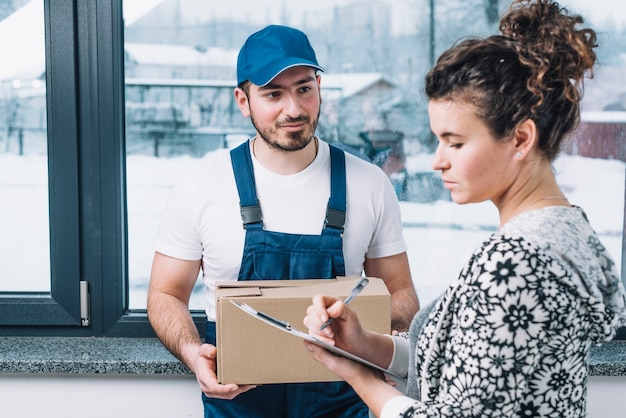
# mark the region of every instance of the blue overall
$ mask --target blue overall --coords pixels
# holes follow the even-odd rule
[[[345,220],[346,192],[345,156],[341,150],[331,146],[331,192],[322,235],[305,235],[281,233],[263,230],[261,209],[257,197],[248,140],[230,152],[240,199],[241,215],[246,233],[244,251],[238,280],[332,278],[345,274],[341,234]],[[272,384],[259,386],[238,396],[233,400],[221,400],[202,396],[204,405],[205,417],[311,418],[368,417],[368,409],[346,382],[325,382],[320,383]],[[206,342],[215,344],[215,322],[208,322]]]

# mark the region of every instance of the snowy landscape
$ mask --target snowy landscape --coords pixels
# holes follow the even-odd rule
[[[46,138],[26,139],[24,152],[16,145],[17,129],[12,134],[7,124],[0,133],[0,279],[0,292],[50,292],[50,256]],[[415,286],[422,303],[432,300],[452,280],[475,247],[498,226],[497,211],[490,202],[460,206],[448,200],[408,199],[401,203],[406,238]],[[154,242],[163,208],[172,186],[187,168],[200,160],[189,156],[162,158],[135,154],[127,148],[128,235],[130,308],[144,308]],[[625,166],[624,161],[565,156],[556,162],[559,183],[571,202],[584,208],[605,244],[621,267],[624,206],[624,180]],[[283,2],[279,8],[275,3],[244,0],[211,3],[210,7],[199,7],[195,1],[140,0],[123,2],[127,33],[160,5],[180,6],[181,16],[193,22],[239,15],[252,21],[304,16],[306,12],[321,11],[330,16],[329,10],[336,6],[357,3],[353,0],[306,2]],[[42,0],[35,0],[4,22],[4,36],[8,39],[18,33],[22,43],[5,43],[2,55],[10,65],[5,65],[0,80],[8,79],[32,67],[39,76],[43,70],[43,24],[32,24],[43,20]],[[603,65],[598,69],[594,83],[588,84],[583,108],[594,111],[604,110],[605,105],[625,96],[622,78],[624,53],[612,58],[612,65]],[[609,0],[598,0],[592,4],[586,0],[569,0],[561,3],[590,16],[590,22],[611,29],[601,35],[602,41],[610,34],[612,42],[601,42],[604,48],[619,46],[618,32],[623,26],[623,6]],[[431,156],[408,148],[406,164],[407,174],[430,173]],[[44,132],[44,102],[40,100],[38,109],[24,112],[30,118],[23,121]],[[192,298],[192,308],[203,309],[204,296],[199,285]],[[414,10],[415,3],[401,3],[381,0],[394,10],[393,16],[409,4]],[[401,13],[411,29],[419,29],[411,15]],[[38,97],[45,97],[39,82],[33,89]],[[619,122],[624,123],[624,112],[605,112],[621,114]],[[8,92],[10,84],[4,83],[2,88]],[[20,105],[29,110],[28,101]],[[353,74],[349,78],[353,82],[357,77]],[[393,24],[396,29],[406,26]],[[327,81],[332,81],[332,70]],[[151,27],[147,18],[146,29]]]
[[[12,239],[0,239],[0,291],[50,291],[48,219],[47,172],[46,156],[42,155],[18,155],[7,153],[0,156],[0,233]],[[497,227],[498,217],[495,207],[489,202],[460,206],[444,199],[431,203],[401,202],[402,213],[415,287],[422,303],[426,303],[438,295],[456,275],[475,247]],[[129,156],[127,160],[130,298],[130,308],[144,309],[154,243],[162,211],[172,186],[190,165],[198,163],[199,159],[190,157],[160,158],[145,156]],[[622,161],[597,159],[563,155],[555,164],[558,181],[571,202],[584,208],[592,224],[620,267],[621,266],[624,196],[625,165]],[[430,155],[414,155],[407,158],[408,173],[429,169]],[[204,304],[204,294],[199,286],[192,297],[191,308],[202,309]]]

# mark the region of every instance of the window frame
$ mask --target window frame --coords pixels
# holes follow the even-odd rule
[[[78,234],[78,158],[67,152],[77,148],[78,142],[77,123],[76,119],[78,104],[75,99],[77,84],[70,81],[76,79],[76,49],[73,41],[76,36],[76,25],[72,24],[62,26],[53,23],[63,21],[74,22],[74,3],[61,0],[53,3],[44,0],[44,13],[46,61],[46,95],[48,134],[48,178],[49,194],[51,291],[43,293],[4,293],[0,299],[0,331],[4,334],[24,328],[18,327],[51,326],[72,327],[80,324],[79,273],[80,256]],[[59,161],[55,155],[65,155],[64,162]]]
[[[49,190],[51,292],[0,292],[0,336],[72,336],[155,337],[144,310],[128,310],[127,226],[125,169],[125,98],[123,17],[122,0],[44,0]],[[90,326],[81,326],[80,299],[80,281],[87,281],[90,294]],[[625,228],[622,237],[622,281],[626,283],[626,203],[624,209]],[[207,318],[202,311],[191,311],[200,332],[203,336]],[[617,338],[626,339],[626,329],[620,329]]]
[[[0,292],[0,336],[46,335],[61,336],[154,337],[145,310],[128,311],[127,228],[125,172],[123,13],[122,0],[44,0],[45,47],[46,53],[46,92],[47,114],[51,292]],[[88,326],[81,326],[80,281],[88,282],[90,321]],[[203,312],[194,311],[192,315],[201,333],[206,320]]]

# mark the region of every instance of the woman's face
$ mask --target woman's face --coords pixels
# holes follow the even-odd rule
[[[497,200],[503,195],[514,180],[514,164],[511,164],[513,153],[513,141],[496,141],[485,124],[476,115],[474,109],[471,105],[461,102],[449,100],[434,100],[429,103],[429,115],[431,128],[438,139],[438,144],[432,164],[433,169],[441,171],[444,187],[449,190],[453,201],[460,204],[481,202],[487,200]]]

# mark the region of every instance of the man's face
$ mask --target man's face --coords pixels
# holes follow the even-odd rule
[[[245,117],[249,116],[259,136],[272,147],[285,151],[296,151],[304,148],[313,138],[318,122],[321,104],[320,85],[320,79],[313,68],[304,66],[298,66],[286,70],[281,73],[265,86],[260,87],[250,83],[247,95],[240,89],[236,89],[235,93],[240,109]]]

